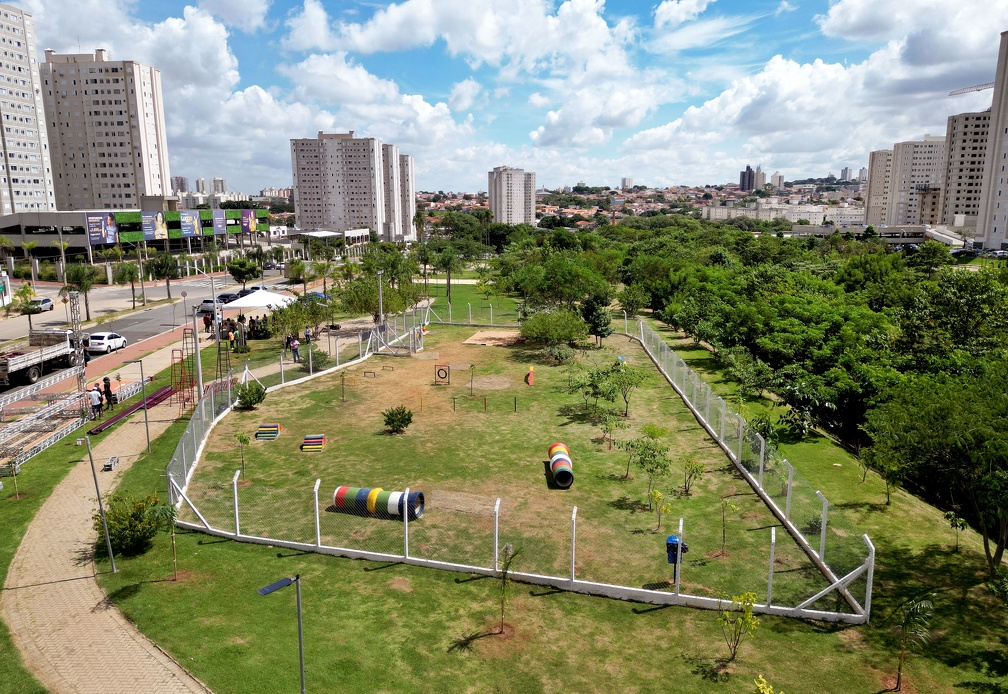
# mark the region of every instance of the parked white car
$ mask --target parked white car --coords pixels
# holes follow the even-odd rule
[[[99,332],[90,334],[87,343],[87,349],[89,353],[102,353],[106,354],[119,349],[126,347],[127,343],[127,338],[111,332]]]

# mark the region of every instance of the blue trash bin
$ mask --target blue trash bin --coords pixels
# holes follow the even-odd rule
[[[675,535],[667,536],[666,546],[668,564],[676,564],[678,555],[680,543],[681,543],[681,553],[684,554],[688,552],[688,544],[684,541],[680,541],[679,536]]]

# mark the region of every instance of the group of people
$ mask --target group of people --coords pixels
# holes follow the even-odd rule
[[[96,420],[100,419],[103,411],[111,411],[114,407],[116,399],[112,391],[110,378],[106,376],[103,380],[102,384],[95,383],[92,389],[88,392],[91,408],[92,419]]]
[[[223,318],[219,312],[217,316],[218,328],[218,334],[225,336],[244,334],[248,339],[264,339],[270,337],[270,316],[266,314],[248,319],[244,314],[238,314],[237,319],[231,318]],[[213,332],[212,328],[213,320],[210,314],[205,314],[203,320],[205,333],[209,334]]]

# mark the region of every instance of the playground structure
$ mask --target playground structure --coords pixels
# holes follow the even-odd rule
[[[197,352],[196,347],[197,336],[192,328],[186,327],[183,330],[182,348],[172,349],[171,375],[171,385],[173,401],[178,404],[180,416],[193,407],[197,397],[196,370],[195,361]]]
[[[401,518],[408,513],[408,520],[416,520],[424,515],[425,501],[423,492],[415,492],[407,493],[395,491],[387,491],[380,488],[363,488],[344,486],[338,486],[333,494],[333,508],[337,511],[358,515],[382,518]]]
[[[553,478],[554,484],[561,489],[568,489],[573,485],[574,478],[569,450],[565,443],[557,442],[550,445],[548,452],[550,460],[550,468]]]
[[[278,423],[262,423],[259,426],[254,439],[259,440],[272,441],[278,438],[282,430],[282,426]]]

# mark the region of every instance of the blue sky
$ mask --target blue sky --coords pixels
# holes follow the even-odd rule
[[[647,3],[628,0],[404,0],[398,3],[300,0],[16,0],[35,15],[38,49],[74,52],[107,48],[112,59],[135,59],[161,69],[172,174],[190,178],[224,176],[231,187],[244,192],[291,185],[289,139],[350,130],[395,144],[414,157],[418,190],[485,190],[487,170],[505,164],[536,172],[539,186],[616,185],[623,176],[647,186],[689,185],[735,181],[747,163],[794,179],[867,166],[868,152],[928,134],[943,134],[948,115],[990,107],[991,91],[948,98],[950,90],[993,80],[1000,32],[1008,29],[1008,3],[985,0],[769,0],[659,0]]]

